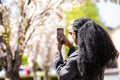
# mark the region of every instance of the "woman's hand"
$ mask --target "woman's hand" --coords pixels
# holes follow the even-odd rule
[[[73,44],[69,41],[65,35],[63,35],[64,44],[63,42],[63,44],[70,48],[73,47]]]
[[[61,50],[63,44],[70,48],[74,46],[73,45],[67,38],[63,33],[62,35],[61,35],[57,37],[58,43],[58,50]]]

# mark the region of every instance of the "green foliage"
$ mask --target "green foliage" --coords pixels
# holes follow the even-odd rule
[[[22,76],[21,75],[20,80],[33,80],[33,76]],[[0,77],[0,80],[7,80],[3,77]]]
[[[9,35],[6,33],[2,33],[5,43],[8,45],[10,40],[9,39]]]
[[[31,75],[27,76],[22,76],[21,75],[20,80],[33,80],[33,76]],[[57,76],[55,75],[50,75],[50,80],[58,80]],[[41,80],[45,80],[43,79],[44,75],[43,74],[41,75],[37,75],[39,76]],[[5,80],[4,76],[2,79],[0,76],[0,80]]]
[[[51,78],[49,79],[54,80],[58,80],[57,76],[55,75],[53,75],[49,77]]]
[[[44,79],[45,72],[43,71],[39,71],[38,70],[37,75],[40,76],[41,80],[45,80]],[[58,78],[56,74],[51,74],[50,76],[49,74],[50,80],[58,80]]]
[[[33,80],[33,76],[23,76],[19,78],[21,79],[19,80]]]
[[[27,59],[28,61],[28,57],[26,56],[22,56],[22,64],[24,65],[28,64]]]
[[[0,77],[0,80],[6,80],[4,78]]]
[[[70,21],[75,19],[78,18],[83,17],[87,17],[92,19],[96,21],[98,24],[103,25],[103,24],[100,19],[98,11],[98,9],[95,4],[96,3],[94,3],[89,0],[85,0],[85,2],[79,6],[77,7],[73,7],[72,11],[70,12],[65,12],[67,16],[66,18],[68,26]]]
[[[0,62],[0,72],[2,69],[2,64]]]

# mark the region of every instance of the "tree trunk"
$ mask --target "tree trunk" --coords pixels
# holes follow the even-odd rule
[[[35,71],[33,71],[33,80],[37,80],[37,75]]]
[[[7,66],[5,67],[4,68],[6,72],[6,76],[8,79],[9,80],[20,80],[19,72],[19,68],[21,63],[21,60],[22,56],[20,55],[16,55],[14,60],[13,58],[12,60],[12,57],[7,56],[7,64],[6,62]]]
[[[45,73],[44,80],[50,80],[50,78],[48,74],[49,71],[47,70],[45,70]]]
[[[36,68],[34,64],[33,69],[33,77],[34,79],[32,80],[37,80]]]
[[[19,71],[10,71],[6,73],[6,76],[8,80],[20,80]]]

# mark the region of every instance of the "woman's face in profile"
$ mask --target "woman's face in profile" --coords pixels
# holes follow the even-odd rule
[[[73,30],[68,33],[72,36],[72,37],[76,45],[77,45],[78,41],[77,42],[77,38],[74,31]]]

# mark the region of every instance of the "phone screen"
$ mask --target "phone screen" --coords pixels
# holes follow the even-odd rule
[[[57,28],[57,36],[63,35],[64,33],[64,32],[63,28]]]
[[[64,41],[63,37],[62,37],[64,33],[64,29],[62,28],[57,28],[57,39],[60,43],[64,43]]]

